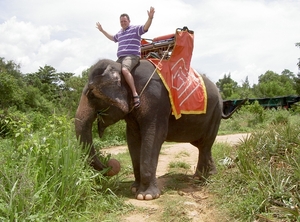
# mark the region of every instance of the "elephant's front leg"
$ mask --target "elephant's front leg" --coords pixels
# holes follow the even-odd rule
[[[156,173],[158,162],[159,155],[162,144],[164,140],[162,139],[154,138],[156,139],[151,139],[150,143],[149,139],[142,141],[142,146],[140,158],[140,184],[136,194],[136,198],[140,200],[150,200],[158,198],[160,196],[161,192],[157,185],[156,177]]]
[[[141,145],[141,138],[139,128],[130,122],[127,122],[126,133],[127,137],[127,141],[128,147],[132,162],[133,170],[134,175],[135,179],[134,183],[131,185],[131,189],[134,194],[136,193],[139,188],[140,184],[140,165]]]
[[[136,198],[140,200],[148,200],[155,199],[159,197],[161,192],[157,185],[156,178],[156,172],[158,161],[159,153],[166,136],[166,125],[161,121],[159,122],[163,124],[155,124],[155,121],[151,123],[145,124],[145,127],[140,127],[140,136],[134,137],[133,136],[135,133],[127,131],[127,136],[129,149],[131,156],[133,164],[135,179],[135,181],[132,186],[132,190],[136,190]]]

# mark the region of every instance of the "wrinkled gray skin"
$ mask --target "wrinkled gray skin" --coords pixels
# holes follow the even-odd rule
[[[168,93],[157,73],[156,72],[140,97],[141,105],[138,109],[132,109],[132,97],[131,92],[120,73],[120,64],[107,59],[98,61],[91,69],[88,82],[84,88],[76,114],[75,123],[76,134],[84,144],[92,144],[92,123],[96,120],[98,111],[107,109],[106,114],[102,116],[103,121],[98,122],[99,135],[101,136],[106,127],[124,118],[127,124],[126,130],[128,146],[132,161],[134,171],[135,181],[132,185],[132,190],[136,192],[136,199],[154,199],[160,197],[160,191],[157,186],[156,177],[156,171],[160,150],[164,141],[183,142],[189,142],[199,149],[199,154],[197,168],[194,176],[205,177],[216,172],[216,168],[212,156],[211,149],[217,134],[221,120],[224,116],[222,112],[222,102],[217,87],[207,78],[203,76],[207,91],[207,110],[206,114],[195,114],[183,115],[177,121],[171,113],[171,107]],[[138,93],[140,93],[153,72],[155,68],[149,61],[141,60],[139,65],[132,72]],[[95,155],[94,147],[92,145],[91,152],[93,158],[91,165],[97,170],[101,170],[106,167],[99,160]]]

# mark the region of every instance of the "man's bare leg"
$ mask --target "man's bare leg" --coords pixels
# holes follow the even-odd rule
[[[132,76],[132,75],[127,68],[123,67],[122,70],[123,75],[132,92],[132,93],[134,100],[134,104],[135,108],[138,108],[140,104],[140,102],[138,94],[136,91],[136,89],[133,77]]]

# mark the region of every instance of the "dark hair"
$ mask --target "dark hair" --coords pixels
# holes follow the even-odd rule
[[[125,13],[124,13],[120,15],[120,19],[122,17],[128,17],[126,18],[130,21],[129,15]]]

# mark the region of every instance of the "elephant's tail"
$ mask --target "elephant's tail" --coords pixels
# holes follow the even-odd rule
[[[238,106],[234,108],[234,110],[230,112],[230,113],[225,115],[222,111],[222,119],[229,119],[242,105],[246,103],[247,100],[248,102],[248,98],[247,98],[243,100]]]

